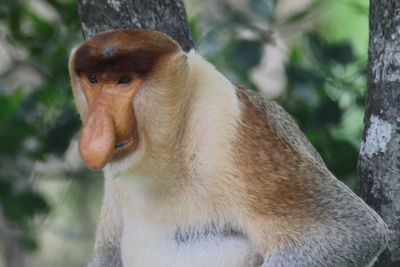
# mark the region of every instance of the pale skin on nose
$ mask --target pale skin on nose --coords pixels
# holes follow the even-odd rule
[[[94,110],[89,114],[88,119],[84,126],[80,136],[79,145],[79,150],[84,162],[92,169],[99,169],[103,168],[112,157],[115,145],[115,132],[112,117],[104,110],[99,110]]]

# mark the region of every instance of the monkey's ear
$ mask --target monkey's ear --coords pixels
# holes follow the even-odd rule
[[[184,52],[185,51],[181,51],[177,53],[177,57],[179,64],[180,62],[181,67],[188,67],[189,65],[188,57],[188,53]]]
[[[182,54],[181,52],[181,56],[183,60],[187,61],[188,59],[188,58],[187,54],[183,52]]]
[[[78,74],[75,70],[75,54],[78,49],[78,47],[76,47],[72,49],[69,60],[69,72],[71,80],[71,85],[74,98],[77,109],[80,115],[82,121],[85,122],[87,118],[88,114],[88,103],[85,94],[84,94],[80,78]]]

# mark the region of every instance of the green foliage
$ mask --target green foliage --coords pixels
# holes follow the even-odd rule
[[[21,235],[19,241],[22,248],[32,251],[37,249],[38,245],[35,238],[31,222],[35,216],[48,213],[50,207],[40,194],[28,189],[18,190],[18,185],[0,176],[0,201],[3,213],[9,221],[12,226],[17,228],[21,231]]]
[[[22,247],[28,250],[34,250],[38,247],[32,225],[35,217],[48,213],[51,206],[42,195],[31,187],[28,179],[31,175],[32,163],[38,159],[43,159],[49,154],[63,155],[72,137],[78,129],[79,121],[73,106],[69,83],[67,64],[69,51],[79,38],[80,25],[75,1],[48,0],[42,2],[53,16],[45,17],[39,7],[35,7],[30,1],[25,1],[8,1],[0,3],[0,24],[5,26],[5,40],[9,45],[11,50],[17,50],[27,55],[11,57],[12,61],[0,77],[0,108],[0,166],[1,170],[0,183],[0,200],[1,210],[12,226],[21,232],[20,243]],[[33,85],[24,82],[24,72],[18,69],[22,67],[27,68],[36,76],[40,78],[40,82]],[[4,87],[4,84],[13,84],[15,77],[23,83],[17,87]],[[26,162],[19,166],[20,161]],[[15,51],[10,51],[11,56]]]
[[[293,48],[292,55],[286,65],[286,70],[288,82],[288,91],[279,99],[281,103],[297,120],[304,132],[320,153],[331,171],[339,177],[345,180],[350,186],[354,185],[359,148],[358,143],[362,117],[357,117],[358,121],[351,122],[358,125],[358,129],[352,137],[357,142],[352,142],[346,132],[335,134],[345,120],[344,116],[356,108],[362,109],[362,93],[364,89],[364,78],[363,68],[358,68],[358,61],[354,56],[351,44],[346,41],[330,44],[317,33],[313,32],[308,35],[300,48]],[[354,83],[351,78],[342,75],[350,69],[354,71],[354,75],[361,79],[362,83]],[[307,60],[298,60],[299,49],[306,52]],[[346,103],[342,101],[345,97],[349,99]]]
[[[346,64],[351,63],[354,59],[353,51],[351,44],[347,42],[343,42],[335,44],[330,44],[328,43],[316,33],[312,33],[307,36],[309,44],[309,47],[312,53],[312,56],[319,62],[326,64],[336,64],[334,63],[342,64]]]
[[[321,154],[331,171],[346,181],[350,186],[354,185],[359,148],[358,143],[361,127],[361,117],[357,117],[352,123],[358,124],[357,132],[342,132],[338,134],[338,129],[342,128],[344,123],[348,123],[344,118],[358,109],[362,109],[365,82],[364,63],[360,68],[359,60],[354,55],[352,45],[346,40],[336,43],[330,43],[317,33],[313,32],[305,37],[305,41],[298,47],[294,47],[286,65],[286,70],[288,82],[288,90],[279,100],[284,107],[294,116],[307,136]],[[352,74],[347,78],[343,73],[349,73],[351,70]],[[303,58],[299,55],[300,51],[305,51]],[[350,134],[354,136],[345,136]]]
[[[259,64],[261,58],[263,46],[261,42],[254,40],[246,40],[240,39],[233,43],[232,50],[230,53],[229,62],[233,67],[239,71],[245,71]]]
[[[255,14],[264,19],[271,22],[275,20],[275,11],[276,5],[278,1],[276,0],[267,1],[263,0],[249,0],[248,4],[252,11],[253,10]]]
[[[353,25],[359,31],[355,32],[352,23],[348,20],[337,21],[337,18],[343,18],[341,12],[346,11],[347,16],[357,22],[367,18],[367,14],[359,12],[361,5],[358,0],[344,1],[340,0],[334,3],[327,4],[317,0],[312,2],[307,9],[302,9],[293,13],[286,18],[276,23],[276,1],[262,0],[248,0],[249,10],[262,19],[272,28],[276,27],[287,28],[295,27],[309,16],[313,12],[324,9],[324,15],[316,22],[316,26],[306,31],[302,36],[291,43],[285,69],[287,83],[286,90],[276,99],[297,121],[303,131],[320,153],[330,170],[338,177],[354,188],[362,122],[366,73],[366,53],[362,54],[357,37],[363,38],[368,24],[362,24],[366,28],[360,30],[360,23]],[[213,63],[233,80],[256,90],[260,90],[251,78],[251,71],[258,65],[263,54],[263,47],[267,44],[274,46],[274,36],[272,32],[255,25],[251,18],[248,14],[222,3],[221,6],[225,13],[222,20],[209,22],[213,24],[203,37],[200,48]],[[347,35],[335,36],[339,29],[332,30],[329,24],[335,24],[346,28]],[[252,37],[244,39],[240,37],[240,32],[244,29],[253,33]],[[330,28],[330,34],[325,30]],[[326,17],[330,18],[329,22]]]

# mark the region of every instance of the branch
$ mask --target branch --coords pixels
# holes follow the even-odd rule
[[[194,47],[194,45],[188,24],[186,14],[182,0],[89,0],[78,0],[78,5],[84,39],[87,39],[99,32],[114,29],[143,29],[156,30],[167,34],[179,43],[184,51],[188,51]]]

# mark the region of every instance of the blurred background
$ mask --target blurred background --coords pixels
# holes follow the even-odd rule
[[[72,100],[67,67],[69,51],[83,40],[75,0],[0,0],[0,267],[47,266],[83,266],[92,256],[95,224],[101,203],[103,185],[102,172],[89,171],[81,162],[75,141],[81,124]],[[296,120],[303,131],[320,153],[332,172],[354,189],[362,123],[366,76],[368,32],[368,1],[364,0],[206,0],[202,1],[186,0],[185,3],[192,31],[198,50],[230,79],[245,85],[279,102]]]

